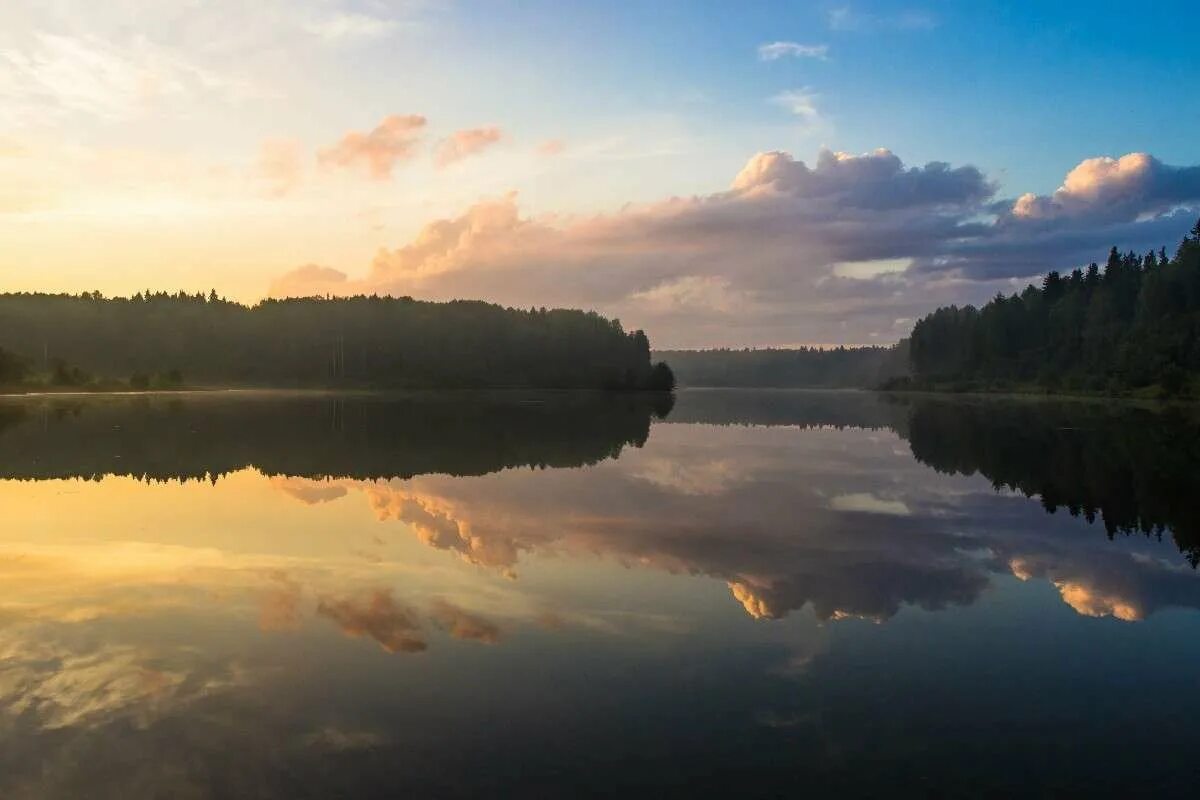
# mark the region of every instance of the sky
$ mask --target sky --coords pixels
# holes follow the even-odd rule
[[[648,333],[655,347],[891,344],[933,308],[1019,290],[1040,273],[1102,261],[1108,247],[1172,250],[1200,213],[1200,66],[1187,3],[1043,2],[466,2],[462,0],[114,0],[9,0],[0,7],[0,291],[146,291],[215,291],[250,304],[266,297],[387,293],[429,299],[478,298],[510,305],[592,308]]]

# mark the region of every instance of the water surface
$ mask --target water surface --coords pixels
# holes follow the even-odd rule
[[[1153,793],[1186,796],[1196,776],[1200,673],[1200,422],[1194,412],[1099,404],[885,396],[845,393],[689,390],[675,400],[590,394],[233,395],[5,399],[0,410],[0,795],[6,798],[297,797],[964,795]]]

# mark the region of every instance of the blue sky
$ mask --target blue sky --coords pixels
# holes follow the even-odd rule
[[[619,316],[665,345],[852,343],[896,340],[932,303],[971,302],[1020,287],[1035,274],[1101,256],[1108,247],[1173,246],[1200,205],[1200,64],[1187,3],[997,3],[453,2],[449,0],[297,0],[85,3],[81,0],[16,0],[0,9],[0,281],[8,289],[131,291],[212,288],[250,302],[270,293],[393,291],[428,297],[473,296],[505,303],[585,306]]]

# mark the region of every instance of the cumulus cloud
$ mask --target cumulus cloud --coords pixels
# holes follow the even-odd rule
[[[1018,547],[1008,560],[1009,570],[1020,580],[1043,579],[1053,584],[1064,602],[1078,614],[1091,617],[1108,617],[1127,622],[1139,621],[1164,608],[1200,608],[1197,574],[1188,566],[1117,551],[1098,551],[1091,549],[1054,549],[1034,552]]]
[[[320,164],[344,168],[363,167],[369,176],[377,180],[389,179],[397,163],[411,159],[414,155],[426,123],[425,117],[418,115],[388,115],[370,132],[353,131],[346,134],[334,145],[321,151],[318,156]]]
[[[560,139],[550,139],[542,142],[537,146],[536,151],[539,155],[547,157],[556,156],[562,154],[566,149],[566,143]]]
[[[364,597],[333,598],[324,596],[318,604],[317,613],[333,621],[347,636],[372,638],[388,653],[411,653],[425,651],[427,645],[421,634],[421,627],[415,612],[397,602],[389,590],[377,590]]]
[[[1103,157],[1086,159],[1068,173],[1062,185],[1050,197],[1026,192],[1011,206],[1011,215],[1018,220],[1044,220],[1060,218],[1090,218],[1105,221],[1131,222],[1145,215],[1161,214],[1181,204],[1200,198],[1200,166],[1178,167],[1166,165],[1149,154],[1138,152],[1117,158]]]
[[[785,57],[810,58],[827,61],[829,49],[827,45],[807,45],[789,41],[777,41],[759,46],[757,51],[760,59],[766,61],[778,60]]]
[[[983,301],[997,292],[1021,288],[1010,280],[1086,263],[1114,244],[1141,249],[1172,243],[1191,225],[1191,213],[1177,208],[1200,203],[1199,167],[1174,167],[1140,156],[1084,162],[1069,175],[1059,192],[1036,201],[996,199],[997,185],[974,166],[936,162],[911,167],[886,148],[858,155],[824,150],[810,163],[778,151],[754,154],[723,191],[627,206],[613,213],[588,216],[523,216],[515,194],[481,200],[458,215],[429,223],[407,244],[380,251],[363,277],[351,279],[339,271],[310,266],[281,277],[272,288],[274,295],[386,291],[432,299],[479,297],[516,306],[553,304],[592,307],[650,331],[656,346],[765,345],[787,343],[855,343],[904,335],[894,321],[918,317],[940,304]]]
[[[439,167],[445,167],[479,153],[501,141],[503,134],[499,127],[492,126],[460,130],[439,142],[434,154],[435,164]]]

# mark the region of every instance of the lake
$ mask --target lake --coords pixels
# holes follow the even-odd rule
[[[0,399],[0,796],[7,798],[817,796],[1191,795],[1200,715],[1200,419],[1196,411],[1099,403],[789,391],[683,390],[674,397],[504,392],[477,394],[200,394]]]

